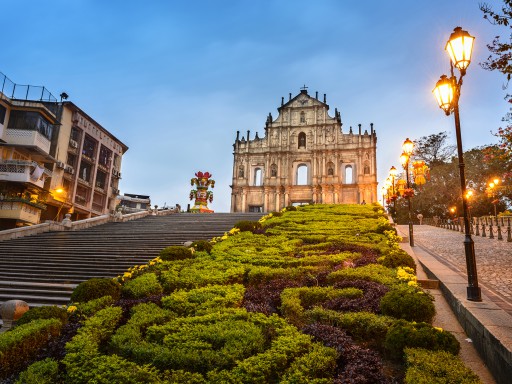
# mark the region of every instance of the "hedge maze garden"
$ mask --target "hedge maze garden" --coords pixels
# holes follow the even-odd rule
[[[431,325],[435,312],[432,296],[416,284],[414,260],[397,246],[399,239],[378,205],[311,205],[300,207],[290,207],[263,217],[259,222],[241,222],[225,235],[210,242],[198,241],[189,248],[172,246],[162,250],[159,257],[142,266],[135,266],[116,279],[92,279],[77,286],[68,308],[47,307],[30,309],[13,329],[0,335],[0,382],[13,383],[316,383],[479,383],[478,377],[465,367],[457,356],[460,346],[452,334]]]

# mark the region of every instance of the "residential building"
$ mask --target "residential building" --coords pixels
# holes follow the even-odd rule
[[[39,223],[48,220],[61,220],[65,213],[71,213],[74,220],[102,215],[113,211],[121,177],[121,160],[128,147],[99,124],[73,103],[62,100],[68,95],[62,94],[60,103],[45,87],[16,84],[0,72],[0,230]]]
[[[131,194],[126,193],[123,195],[118,197],[119,205],[122,209],[123,213],[132,213],[150,209],[151,207],[151,201],[149,195],[145,195]]]

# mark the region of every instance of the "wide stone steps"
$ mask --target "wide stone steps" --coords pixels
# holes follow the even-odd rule
[[[33,306],[67,304],[74,288],[81,282],[94,277],[115,277],[122,274],[130,267],[146,263],[158,255],[162,248],[172,245],[182,245],[185,241],[208,240],[214,237],[221,236],[237,222],[243,220],[258,220],[263,214],[241,214],[215,213],[213,214],[176,214],[165,216],[151,216],[122,223],[110,223],[78,231],[49,232],[38,235],[0,242],[0,303],[12,299],[21,299]]]

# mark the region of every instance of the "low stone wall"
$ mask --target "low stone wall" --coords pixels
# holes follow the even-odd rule
[[[124,222],[139,219],[151,215],[155,215],[162,216],[177,213],[175,210],[148,211],[142,211],[119,216],[108,214],[73,222],[72,221],[70,226],[65,226],[61,223],[52,221],[30,226],[0,231],[0,241],[8,240],[22,237],[35,235],[47,232],[75,230],[80,230],[114,221],[117,222]]]

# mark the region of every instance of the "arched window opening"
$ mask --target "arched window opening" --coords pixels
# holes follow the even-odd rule
[[[302,164],[297,167],[297,185],[308,185],[308,166],[304,164]]]
[[[259,168],[255,168],[254,173],[254,186],[262,186],[262,170]]]
[[[352,184],[353,182],[353,168],[351,165],[347,165],[345,168],[345,184]]]
[[[306,134],[304,132],[300,132],[298,136],[298,148],[306,148]]]
[[[334,164],[331,162],[330,161],[327,165],[327,175],[329,176],[333,176],[334,174]]]
[[[305,112],[302,111],[300,114],[300,123],[306,123]]]

